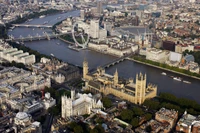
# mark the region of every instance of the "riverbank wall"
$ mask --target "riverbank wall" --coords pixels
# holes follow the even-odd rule
[[[149,66],[163,70],[171,72],[182,75],[188,77],[193,78],[199,80],[200,80],[200,78],[198,77],[192,76],[179,72],[165,68],[164,68],[150,64],[139,61],[132,58],[127,58],[127,60],[134,61],[135,62]]]

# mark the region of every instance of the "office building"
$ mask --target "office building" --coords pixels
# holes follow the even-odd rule
[[[169,52],[154,48],[147,48],[146,51],[146,58],[147,60],[151,60],[157,62],[163,63],[167,60],[169,56]]]
[[[99,38],[99,20],[97,19],[92,19],[90,22],[90,37],[95,38]]]
[[[14,61],[18,63],[22,63],[26,65],[29,65],[35,63],[35,55],[29,55],[29,53],[25,52],[24,54],[22,50],[18,50],[17,48],[7,48],[9,49],[0,50],[0,58],[2,58],[10,62]]]
[[[162,123],[166,123],[170,124],[170,128],[172,129],[175,125],[178,118],[178,111],[166,109],[165,108],[161,108],[160,110],[156,112],[155,117],[156,120]]]

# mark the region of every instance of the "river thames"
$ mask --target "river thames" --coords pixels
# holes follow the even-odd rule
[[[147,83],[152,83],[158,85],[158,94],[161,92],[168,92],[180,97],[188,98],[196,101],[200,104],[200,97],[199,99],[200,89],[200,81],[195,79],[168,72],[166,76],[160,74],[164,71],[152,67],[136,63],[132,61],[127,60],[105,70],[108,74],[113,74],[117,68],[119,76],[127,79],[131,77],[135,79],[136,74],[142,72],[143,74],[147,73]],[[68,48],[68,44],[57,39],[51,39],[50,41],[46,40],[35,41],[29,42],[25,42],[25,45],[30,48],[36,50],[41,53],[47,55],[54,54],[58,58],[75,65],[82,66],[82,63],[85,57],[89,63],[90,70],[110,62],[116,58],[112,56],[103,54],[88,50],[83,50],[78,52]],[[48,25],[52,25],[68,17],[73,16],[78,16],[80,11],[76,10],[77,11],[72,11],[65,13],[59,14],[49,15],[43,18],[36,18],[31,21],[25,23],[34,24],[42,24],[46,21],[49,21]],[[44,31],[49,33],[53,33],[51,29],[29,28],[16,28],[12,31],[9,31],[8,35],[12,35],[15,37],[20,37],[20,35],[24,37],[31,35],[38,35],[36,34],[42,35]],[[173,80],[170,76],[175,76],[183,78],[183,79],[191,82],[191,84],[188,84],[181,82]],[[61,45],[57,45],[58,42]]]

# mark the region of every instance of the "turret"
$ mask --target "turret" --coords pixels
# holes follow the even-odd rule
[[[74,100],[75,98],[75,90],[73,89],[71,89],[71,99]]]
[[[138,75],[137,73],[136,80],[136,94],[135,92],[136,96],[136,100],[135,103],[138,104],[142,104],[144,102],[145,98],[146,83],[146,73],[143,77],[143,75],[141,72],[138,77]]]
[[[118,73],[117,68],[114,75],[114,83],[113,81],[114,85],[116,85],[118,84]]]
[[[83,67],[83,78],[86,78],[86,76],[88,73],[88,68],[89,70],[88,63],[84,58]]]

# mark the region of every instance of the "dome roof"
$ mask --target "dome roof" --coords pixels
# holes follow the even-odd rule
[[[23,120],[24,119],[28,117],[28,114],[25,112],[19,112],[16,114],[16,118]]]

